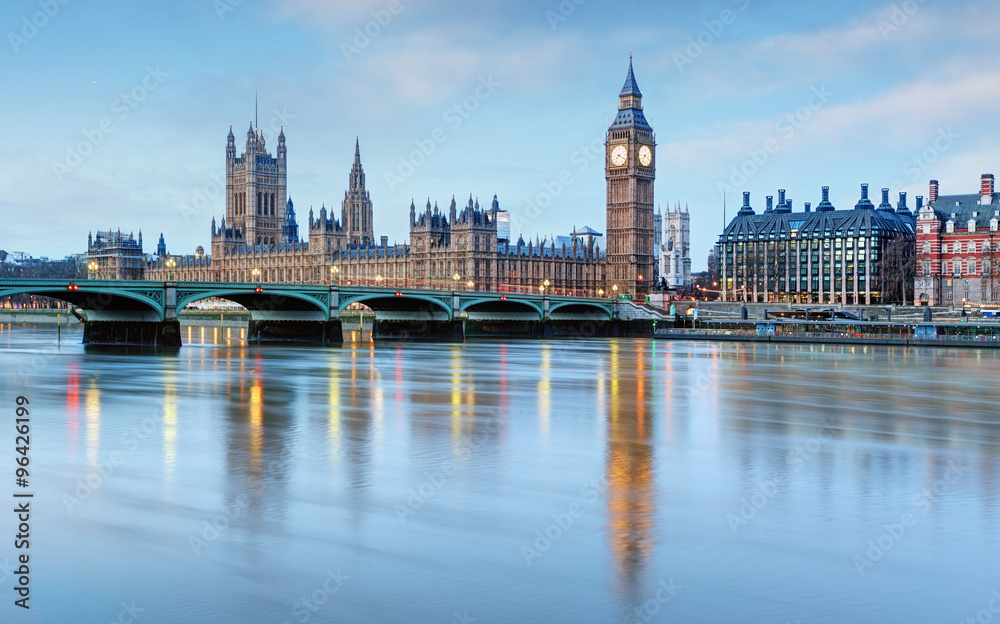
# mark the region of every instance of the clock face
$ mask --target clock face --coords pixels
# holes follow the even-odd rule
[[[642,165],[646,167],[650,166],[652,159],[652,152],[649,146],[644,145],[639,148],[639,160]]]
[[[612,164],[619,167],[624,165],[627,160],[627,148],[623,145],[619,145],[614,147],[611,153],[611,160]]]

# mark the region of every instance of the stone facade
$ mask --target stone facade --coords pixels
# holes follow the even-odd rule
[[[678,202],[673,210],[669,207],[664,219],[663,232],[663,241],[659,255],[659,274],[670,288],[686,287],[692,285],[690,249],[690,219],[687,206],[682,210]]]
[[[88,233],[87,273],[88,279],[142,279],[145,265],[145,261],[142,251],[142,234],[140,230],[137,240],[131,233],[124,235],[119,231],[98,231],[96,237]]]
[[[643,117],[641,98],[630,62],[628,74],[619,98],[619,113],[606,136],[607,228],[608,256],[597,241],[601,234],[590,229],[540,241],[510,240],[508,213],[501,209],[496,195],[487,208],[472,197],[461,207],[453,196],[446,211],[428,199],[422,211],[411,200],[408,243],[390,245],[386,237],[375,240],[373,203],[366,187],[358,140],[339,219],[323,205],[316,216],[310,207],[306,240],[300,239],[293,201],[287,193],[287,148],[283,129],[278,137],[275,157],[268,152],[263,133],[250,126],[243,153],[238,157],[231,127],[226,145],[226,209],[220,225],[212,220],[210,256],[159,254],[147,262],[143,277],[153,280],[303,283],[343,283],[388,287],[534,292],[545,291],[554,295],[601,296],[630,293],[642,297],[653,283],[657,252],[654,246],[653,185],[655,172],[653,131]]]

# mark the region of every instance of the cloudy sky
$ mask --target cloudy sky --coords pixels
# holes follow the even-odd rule
[[[826,185],[837,208],[853,207],[862,182],[907,193],[926,195],[928,178],[939,178],[943,194],[977,192],[980,173],[1000,173],[1000,68],[997,58],[998,3],[924,0],[898,2],[722,0],[691,2],[564,0],[423,1],[419,0],[184,0],[87,3],[80,0],[11,0],[1,5],[5,138],[0,144],[0,248],[54,258],[85,250],[87,231],[112,228],[143,233],[148,252],[162,230],[173,253],[191,253],[196,245],[209,246],[211,218],[225,213],[220,189],[229,124],[241,145],[254,112],[254,87],[259,85],[259,122],[272,149],[277,128],[284,123],[289,155],[288,187],[302,224],[310,207],[339,206],[346,188],[357,135],[375,212],[376,234],[405,241],[409,203],[467,201],[470,194],[487,204],[495,192],[524,238],[567,233],[575,226],[605,227],[604,134],[615,112],[631,49],[646,113],[657,139],[656,202],[664,208],[679,202],[691,212],[693,266],[699,271],[723,223],[723,195],[731,217],[745,189],[758,210],[783,187],[798,211]]]

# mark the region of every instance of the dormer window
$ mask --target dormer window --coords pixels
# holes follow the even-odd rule
[[[998,224],[1000,224],[995,216],[994,218],[990,220],[990,231],[994,232],[998,231]]]
[[[953,233],[954,231],[954,221],[950,220],[946,222],[946,233]]]
[[[976,222],[974,219],[970,219],[967,224],[968,232],[973,233],[976,231]]]

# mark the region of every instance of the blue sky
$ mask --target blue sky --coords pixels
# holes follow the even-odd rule
[[[409,204],[477,198],[487,204],[495,192],[524,238],[568,233],[574,225],[605,229],[604,137],[633,51],[636,76],[657,141],[656,202],[664,207],[681,201],[691,212],[693,266],[699,271],[723,223],[723,192],[732,217],[746,189],[758,211],[782,187],[800,211],[805,200],[817,204],[824,184],[838,209],[854,206],[861,183],[908,192],[910,204],[937,177],[943,194],[977,192],[980,173],[1000,173],[999,67],[995,57],[1000,18],[996,3],[919,0],[892,3],[717,0],[695,3],[591,0],[430,2],[415,0],[189,0],[86,3],[80,0],[11,0],[0,7],[6,137],[0,144],[0,248],[54,258],[85,250],[88,230],[142,231],[148,252],[162,230],[172,253],[191,253],[197,245],[209,246],[211,218],[225,213],[219,187],[230,123],[240,145],[254,112],[254,87],[259,84],[259,121],[272,148],[279,124],[284,123],[289,155],[288,185],[302,224],[311,206],[339,207],[346,188],[357,134],[374,208],[376,234],[405,242]]]

